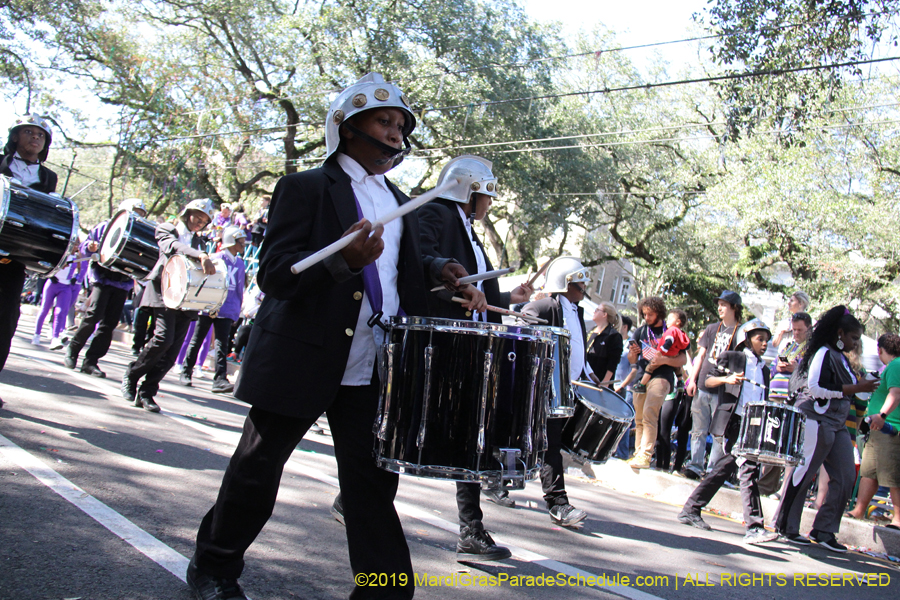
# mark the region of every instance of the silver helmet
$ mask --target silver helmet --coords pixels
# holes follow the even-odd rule
[[[394,85],[385,81],[382,75],[373,72],[366,75],[352,85],[343,90],[331,104],[326,120],[326,159],[338,150],[341,140],[339,130],[342,124],[355,115],[370,109],[388,107],[400,109],[405,113],[407,119],[404,131],[404,144],[407,150],[410,146],[407,137],[415,129],[416,119],[409,107],[409,101],[400,89]]]
[[[743,345],[746,345],[747,340],[754,331],[767,331],[770,341],[772,337],[772,333],[769,327],[760,318],[753,318],[742,325],[735,336],[735,348],[739,348]]]
[[[201,198],[190,201],[181,212],[179,216],[183,218],[189,210],[194,210],[204,213],[211,221],[214,215],[215,210],[211,200],[208,198]]]
[[[246,239],[246,234],[242,228],[232,226],[224,229],[222,233],[222,247],[225,248],[235,245],[238,239]]]
[[[492,162],[481,157],[470,155],[462,155],[451,160],[443,167],[436,185],[440,185],[447,180],[453,178],[459,180],[458,184],[438,197],[465,204],[469,202],[473,193],[479,193],[493,197],[497,197],[497,179],[492,172]]]
[[[591,280],[588,269],[584,267],[578,258],[570,256],[565,256],[557,258],[551,262],[547,269],[547,273],[543,291],[549,293],[562,293],[567,291],[569,283],[579,283],[588,284]]]
[[[17,142],[12,141],[12,137],[18,129],[27,126],[34,126],[38,127],[44,131],[46,136],[46,142],[43,149],[38,156],[41,162],[46,162],[52,140],[52,131],[49,122],[36,113],[20,116],[16,117],[8,130],[9,134],[7,142],[4,149],[4,153],[10,155],[16,152]]]
[[[145,214],[147,213],[147,209],[144,203],[141,199],[137,198],[129,198],[131,199],[126,199],[121,202],[118,207],[119,210],[126,210],[132,212],[139,210]]]

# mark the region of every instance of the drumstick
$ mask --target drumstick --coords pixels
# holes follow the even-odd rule
[[[526,286],[532,286],[536,280],[546,269],[552,261],[551,259],[548,259],[539,269],[534,275],[527,283]]]
[[[208,276],[205,276],[198,287],[194,295],[196,298],[200,292],[203,288],[208,279]]]
[[[412,211],[432,200],[459,183],[459,179],[451,178],[442,184],[408,202],[371,224],[374,230],[378,225],[383,225]],[[294,264],[291,268],[291,272],[296,275],[346,247],[355,239],[356,232],[343,237],[331,244],[319,250]]]
[[[506,315],[513,316],[528,320],[532,320],[538,323],[545,324],[549,322],[538,317],[537,317],[490,305],[486,306],[488,311],[495,312]],[[469,301],[466,298],[454,297],[451,300],[458,303],[465,303]]]
[[[743,382],[765,389],[765,385],[746,379],[745,378]],[[727,374],[737,374],[737,373],[725,367],[721,367],[717,365],[717,369]]]
[[[487,272],[482,274],[466,276],[458,279],[457,285],[463,285],[480,281],[496,278],[509,273],[513,271],[513,268],[507,268]],[[432,292],[436,292],[446,288],[442,285],[429,290]]]

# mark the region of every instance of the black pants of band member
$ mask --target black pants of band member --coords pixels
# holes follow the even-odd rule
[[[801,466],[786,468],[783,492],[775,517],[775,527],[780,533],[798,534],[806,495],[821,466],[824,466],[829,477],[827,493],[824,502],[817,512],[812,527],[818,531],[838,533],[843,514],[856,482],[856,471],[852,444],[849,432],[846,427],[807,418],[806,422],[803,453],[805,461]]]
[[[144,398],[153,398],[158,391],[160,382],[176,361],[194,313],[165,308],[153,308],[153,318],[155,322],[153,337],[147,342],[136,360],[126,369],[125,376],[136,382],[144,378],[137,393]]]
[[[134,311],[133,332],[133,341],[132,350],[139,353],[148,340],[153,334],[153,325],[154,323],[152,319],[153,309],[148,307],[139,307]]]
[[[567,419],[563,418],[547,419],[547,438],[548,446],[540,472],[544,500],[549,508],[558,505],[568,504],[568,499],[565,487],[562,451],[562,431]]]
[[[0,264],[0,371],[2,371],[9,354],[12,340],[16,330],[20,312],[21,296],[26,277],[25,267],[20,263],[14,262]]]
[[[225,318],[212,318],[202,313],[199,318],[185,356],[183,367],[183,371],[190,374],[195,366],[199,352],[210,327],[214,327],[215,337],[215,360],[216,364],[215,375],[215,380],[225,380],[227,373],[227,346],[233,321]]]
[[[77,331],[71,340],[67,352],[72,356],[78,356],[93,332],[94,337],[85,354],[84,359],[86,363],[95,364],[108,352],[112,339],[114,331],[119,322],[128,294],[128,290],[112,286],[94,283],[87,301],[85,314]]]
[[[379,469],[372,458],[373,436],[372,426],[377,408],[378,385],[359,387],[342,386],[334,401],[326,412],[332,432],[339,475],[351,567],[354,574],[384,573],[388,575],[406,576],[407,585],[402,587],[356,587],[350,595],[350,599],[407,599],[413,596],[414,582],[408,546],[394,504],[399,475]],[[244,566],[244,553],[257,537],[272,513],[285,463],[315,419],[287,417],[252,407],[244,424],[242,436],[226,470],[215,505],[203,518],[198,532],[195,559],[199,570],[217,577],[238,578]]]

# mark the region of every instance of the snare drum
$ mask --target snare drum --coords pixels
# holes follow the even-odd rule
[[[106,268],[140,279],[146,278],[159,259],[159,248],[155,238],[156,224],[131,211],[123,210],[116,214],[108,224],[101,242],[99,253],[99,264]]]
[[[740,435],[732,450],[732,454],[749,458],[761,463],[779,465],[795,466],[804,462],[803,449],[806,416],[797,408],[786,404],[767,402],[752,402],[745,405],[741,426]]]
[[[27,269],[48,277],[65,266],[68,256],[74,252],[78,241],[79,223],[79,213],[76,205],[68,199],[40,192],[12,182],[6,177],[0,175],[0,257],[23,263]]]
[[[474,482],[485,481],[509,483],[510,487],[519,488],[538,475],[540,454],[547,448],[545,393],[552,371],[552,336],[540,328],[422,317],[392,317],[381,358],[382,388],[376,422],[375,454],[377,464],[385,470],[425,477]]]
[[[619,395],[607,388],[599,388],[587,383],[575,381],[575,394],[578,401],[575,408],[574,415],[565,425],[562,432],[562,445],[576,458],[597,463],[605,462],[615,451],[622,437],[631,425],[635,415],[634,409]]]
[[[548,399],[549,409],[548,418],[565,418],[570,417],[574,414],[576,401],[574,391],[571,386],[570,365],[570,333],[567,329],[555,327],[536,327],[551,333],[553,340],[553,358],[555,362],[555,367],[552,378],[552,384],[548,390]]]
[[[227,268],[222,260],[214,260],[216,274],[206,276],[199,262],[183,255],[175,254],[167,260],[162,276],[162,294],[165,305],[169,308],[181,310],[212,311],[218,310],[224,302],[228,291],[226,282]]]

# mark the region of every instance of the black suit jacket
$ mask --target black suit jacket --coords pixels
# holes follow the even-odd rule
[[[195,233],[192,237],[191,245],[182,244],[179,240],[179,236],[175,223],[160,223],[155,230],[155,238],[161,251],[157,262],[145,279],[147,284],[141,299],[141,307],[165,308],[161,290],[162,273],[168,259],[175,254],[182,254],[199,260],[204,244],[202,238]],[[197,316],[197,311],[185,311],[191,312],[193,317]]]
[[[49,194],[55,192],[57,186],[58,178],[56,173],[42,165],[39,166],[39,181],[33,184],[29,187],[38,191]],[[13,173],[8,164],[12,159],[12,155],[0,156],[0,173],[10,178],[14,177]]]
[[[718,394],[719,402],[712,419],[710,427],[710,433],[715,436],[725,436],[729,422],[738,404],[743,385],[752,385],[744,383],[739,385],[724,384],[718,387]],[[710,377],[719,377],[727,375],[724,368],[736,373],[743,373],[746,368],[746,355],[741,351],[726,351],[719,355],[716,368],[710,373]],[[768,397],[770,379],[770,369],[763,363],[762,369],[765,388],[763,398],[765,401]]]
[[[548,321],[548,325],[554,327],[565,328],[565,322],[561,306],[557,296],[559,294],[553,294],[549,297],[531,302],[524,306],[521,311],[523,314],[535,316],[544,319]],[[576,305],[580,325],[579,332],[570,331],[570,335],[581,335],[583,348],[587,347],[586,342],[587,338],[584,320],[584,310],[580,305]],[[584,373],[570,373],[571,379],[580,379]],[[587,364],[586,357],[585,358],[585,364]]]
[[[259,255],[260,263],[257,281],[265,297],[255,318],[234,396],[256,407],[279,414],[296,417],[315,418],[328,409],[340,386],[363,298],[364,286],[361,271],[350,271],[339,253],[294,276],[289,269],[294,263],[335,241],[358,220],[351,180],[332,157],[322,167],[283,177],[274,189],[266,235]],[[416,211],[405,215],[398,262],[398,290],[401,307],[407,315],[427,316],[425,262],[438,273],[447,261],[422,256],[419,245],[420,233]],[[401,205],[410,199],[389,182],[389,187]]]
[[[477,261],[464,224],[460,218],[456,202],[439,199],[427,204],[418,209],[421,233],[421,247],[424,254],[433,258],[455,259],[471,275],[477,274]],[[454,294],[446,290],[436,293],[430,293],[428,297],[430,314],[437,317],[470,320],[472,316],[471,311],[448,299]],[[507,292],[500,292],[498,280],[494,278],[483,282],[483,289],[488,304],[505,308],[509,306],[511,295]],[[490,272],[493,268],[481,242],[476,235],[475,239],[485,256],[486,269]],[[488,322],[501,323],[501,314],[489,311],[487,315]]]

